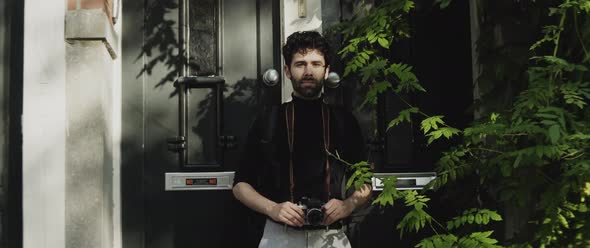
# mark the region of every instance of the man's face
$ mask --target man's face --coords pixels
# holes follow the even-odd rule
[[[319,96],[325,79],[327,79],[330,67],[326,66],[325,59],[322,53],[314,49],[309,49],[303,54],[298,52],[294,54],[290,65],[285,65],[285,72],[287,77],[291,80],[295,95],[300,97],[309,98]]]

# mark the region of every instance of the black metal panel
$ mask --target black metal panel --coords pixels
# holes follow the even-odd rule
[[[380,169],[384,171],[398,169],[416,170],[414,162],[414,145],[415,125],[412,123],[402,123],[387,130],[388,121],[398,116],[398,113],[409,107],[398,97],[391,92],[387,92],[379,98],[379,110],[384,117],[380,122],[380,130],[383,130],[382,134],[384,143],[383,144],[382,151],[384,155],[383,165]]]
[[[145,86],[143,80],[146,76],[141,74],[138,78],[138,74],[145,65],[136,59],[142,50],[144,34],[141,27],[145,25],[145,19],[146,7],[144,1],[125,1],[122,19],[122,32],[126,35],[122,35],[122,96],[121,117],[122,125],[121,130],[122,134],[121,147],[121,205],[122,245],[126,248],[146,248],[145,240],[146,210],[145,204],[144,175],[145,159],[144,146],[145,142],[144,94]]]
[[[187,191],[183,192],[170,192],[173,196],[174,213],[173,217],[175,225],[174,234],[174,240],[175,246],[180,248],[189,247],[257,247],[260,237],[260,235],[256,229],[257,225],[250,222],[247,217],[249,214],[247,209],[233,197],[231,191]],[[262,228],[259,223],[258,228]]]
[[[274,64],[280,57],[277,51],[281,44],[273,44],[280,32],[275,33],[275,29],[279,24],[272,21],[278,18],[278,4],[273,1],[239,0],[225,0],[219,10],[221,15],[218,21],[220,38],[217,52],[198,52],[201,46],[213,47],[213,39],[206,34],[199,39],[193,37],[194,27],[203,23],[195,23],[203,20],[189,18],[190,41],[186,46],[191,57],[201,56],[201,60],[192,58],[189,68],[190,74],[213,74],[218,77],[189,77],[182,77],[178,80],[183,86],[177,87],[181,90],[179,97],[186,107],[179,120],[186,136],[186,163],[180,171],[236,171],[249,124],[262,103],[272,104],[274,95],[278,105],[280,101],[280,87],[264,88],[260,78],[263,68],[275,68]],[[174,213],[172,220],[174,247],[198,246],[209,247],[256,247],[262,231],[261,218],[235,200],[230,191],[193,191],[191,192],[169,192],[165,199],[172,199],[166,209]],[[213,63],[213,57],[218,55],[218,66],[213,73],[205,72],[200,64],[196,71],[193,61],[207,61],[198,63]],[[217,78],[223,78],[225,83],[218,83]],[[207,17],[215,19],[215,13]],[[181,94],[186,89],[187,95]],[[211,29],[213,25],[206,25]]]
[[[9,77],[5,77],[6,81],[0,82],[1,86],[8,90],[8,99],[3,99],[3,101],[8,102],[8,112],[2,115],[8,114],[8,118],[3,115],[3,120],[8,120],[8,137],[1,137],[9,142],[7,148],[8,154],[5,182],[6,198],[4,200],[6,208],[2,215],[0,237],[0,246],[11,248],[15,248],[22,247],[23,243],[22,194],[22,123],[21,119],[23,110],[23,72],[24,16],[24,1],[14,0],[10,0],[5,3],[5,15],[1,17],[7,25],[8,30],[6,39],[9,50],[4,48],[0,48],[4,56],[8,57],[10,62],[7,67],[9,72]]]

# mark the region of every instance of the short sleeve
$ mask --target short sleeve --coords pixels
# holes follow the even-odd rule
[[[240,182],[244,182],[249,184],[255,188],[259,188],[258,181],[258,177],[260,174],[260,162],[261,155],[259,141],[260,143],[260,118],[256,118],[250,126],[244,148],[240,158],[238,168],[235,174],[234,181],[234,186]]]

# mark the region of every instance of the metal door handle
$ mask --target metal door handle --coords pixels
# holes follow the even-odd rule
[[[326,81],[326,86],[330,88],[336,88],[340,86],[340,79],[341,81],[339,74],[335,72],[330,72]]]
[[[271,69],[266,70],[264,74],[263,75],[263,80],[264,84],[270,87],[275,86],[279,81],[279,74],[277,70],[271,68]]]

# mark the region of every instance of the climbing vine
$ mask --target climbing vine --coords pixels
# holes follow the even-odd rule
[[[423,192],[395,190],[396,177],[383,178],[384,188],[372,204],[387,206],[401,200],[409,210],[396,226],[400,234],[428,229],[435,234],[419,241],[415,247],[590,247],[590,216],[588,200],[590,196],[590,112],[588,106],[590,98],[590,0],[534,1],[515,1],[527,4],[521,9],[534,18],[530,30],[536,40],[531,40],[526,51],[528,60],[521,62],[522,70],[514,73],[509,82],[517,85],[503,95],[496,94],[496,99],[508,95],[509,100],[500,108],[491,94],[481,98],[478,107],[481,116],[466,128],[458,128],[446,123],[444,116],[426,112],[404,100],[407,95],[428,91],[421,84],[411,65],[392,59],[391,50],[399,41],[409,38],[411,33],[407,15],[416,7],[413,0],[385,0],[335,28],[345,39],[339,54],[345,62],[344,77],[354,77],[368,89],[363,106],[375,107],[379,95],[392,91],[408,106],[387,124],[387,130],[405,122],[419,122],[421,134],[425,136],[428,144],[454,138],[461,141],[441,154],[436,166],[437,176]],[[427,191],[443,191],[458,179],[473,178],[494,203],[491,207],[512,205],[527,209],[528,216],[524,216],[526,225],[516,227],[526,234],[512,240],[502,239],[490,223],[503,221],[502,209],[470,208],[447,220],[438,220],[429,214]],[[479,79],[483,83],[500,85],[503,78],[487,72],[513,62],[497,60],[480,62],[483,71]],[[354,173],[348,186],[359,186],[368,181],[373,174],[367,162],[353,164]],[[437,0],[442,10],[453,2],[448,0]],[[481,34],[479,44],[484,44],[490,34]],[[479,53],[486,56],[485,46],[481,45]]]

